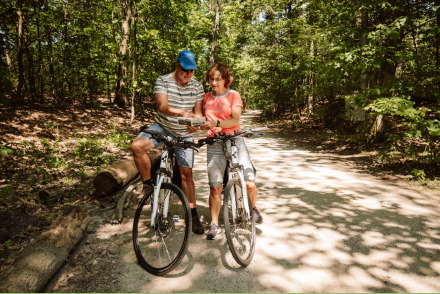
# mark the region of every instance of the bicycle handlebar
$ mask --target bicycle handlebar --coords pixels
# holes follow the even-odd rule
[[[222,141],[230,139],[234,137],[240,136],[249,137],[255,135],[264,135],[261,133],[256,133],[261,131],[265,131],[269,128],[265,127],[260,127],[258,128],[250,129],[239,132],[235,131],[234,134],[226,134],[223,132],[217,133],[212,137],[205,138],[198,141],[198,147],[202,147],[202,146],[207,144],[211,145],[217,141]]]
[[[140,128],[141,133],[142,132],[147,133],[153,136],[153,138],[160,142],[161,142],[170,147],[181,147],[186,149],[190,148],[196,150],[194,151],[198,151],[197,148],[199,147],[197,143],[188,141],[184,141],[179,138],[175,138],[169,137],[155,131],[150,130],[145,127],[145,126]]]

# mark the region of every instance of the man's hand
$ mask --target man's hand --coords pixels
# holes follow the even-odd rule
[[[183,112],[180,116],[188,118],[194,118],[196,117],[195,114],[191,113],[187,111],[183,111]]]
[[[187,125],[187,130],[191,133],[197,132],[196,131],[200,128],[197,126],[192,126],[194,127],[188,126]]]

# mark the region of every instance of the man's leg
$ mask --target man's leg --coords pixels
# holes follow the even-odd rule
[[[185,194],[187,198],[190,205],[193,225],[192,229],[193,233],[198,234],[204,234],[204,228],[200,222],[196,208],[196,204],[195,185],[193,179],[193,175],[192,168],[180,166],[179,167],[182,180],[182,190]]]
[[[192,168],[190,168],[181,166],[179,167],[180,171],[182,180],[182,189],[186,196],[190,205],[190,208],[196,208],[195,183],[194,185],[193,177]]]
[[[147,152],[154,147],[154,143],[145,137],[140,136],[136,138],[132,143],[131,147],[133,154],[133,158],[136,166],[140,174],[142,180],[144,184],[142,194],[139,196],[142,197],[152,189],[153,184],[151,180],[151,172],[150,174],[151,166],[151,161],[149,157]]]

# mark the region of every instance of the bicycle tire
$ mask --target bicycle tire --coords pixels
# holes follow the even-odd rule
[[[185,195],[181,189],[172,183],[162,183],[160,191],[164,195],[169,192],[170,198],[168,214],[166,218],[162,217],[163,202],[159,201],[158,210],[155,228],[151,227],[151,215],[153,191],[142,198],[135,213],[133,225],[133,244],[137,259],[141,266],[150,273],[156,275],[161,276],[171,271],[178,266],[187,252],[192,224],[190,208],[189,204]]]
[[[252,211],[252,206],[250,200],[248,202],[248,206],[250,210],[250,219],[248,218],[244,208],[242,190],[240,179],[233,178],[228,181],[226,187],[223,202],[223,206],[225,233],[229,248],[233,256],[237,263],[243,266],[249,265],[255,252],[256,239],[255,230],[255,223]],[[235,194],[236,210],[236,219],[234,223],[232,213],[231,193],[233,190]]]

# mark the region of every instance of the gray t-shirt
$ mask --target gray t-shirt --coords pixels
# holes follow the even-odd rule
[[[168,104],[173,107],[185,110],[192,113],[196,102],[203,102],[204,92],[202,84],[195,79],[191,78],[186,85],[182,86],[176,82],[173,76],[173,72],[159,77],[156,81],[154,90],[154,94],[166,94],[168,98]],[[178,125],[177,117],[168,116],[157,112],[154,119],[156,123],[160,125],[174,136],[183,137],[189,136],[192,134],[187,131],[187,127],[183,125]]]

